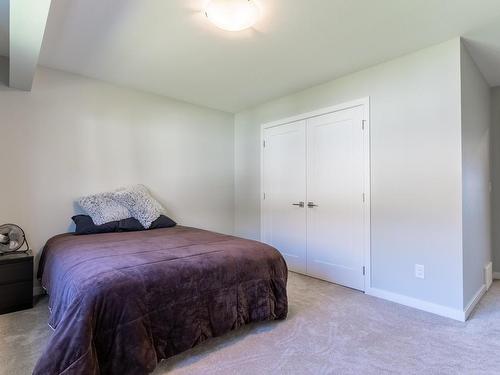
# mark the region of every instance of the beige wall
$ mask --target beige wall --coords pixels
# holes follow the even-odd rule
[[[237,234],[257,240],[260,236],[260,127],[262,123],[368,96],[371,101],[371,145],[372,287],[382,290],[461,311],[463,306],[462,273],[462,230],[460,68],[460,39],[454,40],[423,50],[354,74],[261,105],[237,114],[235,121],[235,193],[236,205],[235,228]],[[425,265],[425,280],[415,278],[414,268],[415,263]]]
[[[227,233],[233,233],[234,205],[234,165],[233,161],[234,119],[233,115],[153,95],[118,87],[97,81],[41,67],[37,72],[32,92],[22,92],[0,85],[0,156],[2,176],[0,186],[0,223],[15,222],[24,228],[34,250],[38,252],[48,238],[70,229],[70,217],[75,213],[74,200],[84,194],[112,189],[126,184],[141,183],[146,184],[165,206],[172,217],[180,223]],[[5,78],[6,60],[2,58],[0,67]]]

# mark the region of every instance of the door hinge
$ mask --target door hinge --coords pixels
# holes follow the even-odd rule
[[[362,120],[362,130],[366,129],[365,128],[365,126],[366,120]]]
[[[263,193],[263,198],[265,201],[266,197],[266,193]]]
[[[266,146],[266,142],[267,141],[263,140],[263,145],[264,149]]]
[[[366,198],[365,193],[362,193],[362,201],[365,202],[366,200]]]
[[[364,267],[363,265],[362,270],[364,276],[366,271],[365,269],[365,266]]]

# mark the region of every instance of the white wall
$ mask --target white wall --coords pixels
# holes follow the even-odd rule
[[[0,159],[4,171],[0,191],[5,199],[0,199],[0,222],[15,222],[24,227],[36,252],[51,235],[70,230],[70,217],[75,213],[74,200],[81,195],[139,182],[146,184],[165,205],[170,215],[180,223],[260,239],[260,125],[266,122],[368,96],[371,100],[372,258],[372,287],[457,310],[463,309],[479,282],[480,267],[487,258],[488,241],[484,238],[487,208],[485,195],[487,138],[484,111],[485,87],[468,55],[461,48],[460,40],[456,39],[316,87],[272,101],[233,115],[44,68],[38,69],[33,91],[29,93],[0,86]],[[500,89],[493,92],[493,140],[500,144]],[[425,264],[426,277],[423,281],[414,277],[414,263]],[[0,81],[5,81],[7,61],[0,58]],[[495,270],[500,271],[500,242],[498,237]],[[500,186],[500,173],[493,173],[494,188]],[[493,151],[494,157],[500,163],[500,153]],[[500,198],[493,201],[500,209]],[[481,226],[474,221],[482,218]]]
[[[464,270],[463,287],[464,308],[470,303],[485,284],[484,268],[491,260],[491,233],[490,229],[491,213],[491,207],[489,187],[490,179],[489,145],[490,141],[490,88],[463,44],[461,50],[461,92],[462,114],[462,161],[463,217],[463,266]]]
[[[463,309],[462,270],[462,228],[460,72],[460,40],[456,39],[313,88],[269,102],[237,114],[235,120],[235,232],[242,236],[256,239],[260,238],[260,125],[266,122],[368,96],[371,98],[372,239],[372,287],[458,310]],[[416,263],[425,265],[425,280],[414,278],[414,267]]]
[[[491,89],[491,168],[492,190],[492,225],[493,259],[493,270],[500,275],[500,87]]]
[[[233,115],[137,91],[121,88],[94,80],[41,67],[37,72],[32,92],[22,92],[0,85],[0,158],[2,175],[0,186],[0,223],[13,222],[23,226],[34,249],[38,251],[50,236],[69,230],[71,217],[75,213],[74,200],[82,195],[112,189],[126,184],[141,183],[147,185],[168,210],[168,214],[181,224],[232,233],[234,222],[234,164],[233,160],[234,122]],[[7,61],[3,58],[0,62],[4,80]]]

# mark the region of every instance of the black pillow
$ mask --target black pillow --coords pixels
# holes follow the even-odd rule
[[[95,225],[90,216],[86,215],[77,215],[72,217],[72,219],[76,225],[75,234],[80,235],[119,232],[139,231],[146,230],[136,218],[129,218],[118,221],[109,222],[101,225]],[[154,229],[167,228],[176,226],[176,222],[166,216],[162,215],[152,223],[149,229]]]
[[[168,217],[164,215],[162,215],[152,223],[149,229],[154,229],[167,228],[176,226],[177,223]]]
[[[131,217],[131,218],[124,219],[120,220],[118,226],[117,230],[121,232],[138,231],[146,230],[145,229],[141,223],[136,219]]]
[[[133,218],[129,218],[127,219],[119,220],[118,231],[128,232],[129,231],[141,231],[146,229],[142,225],[137,219]],[[167,228],[171,227],[176,226],[176,222],[164,215],[162,215],[152,223],[149,229],[154,229]]]
[[[91,234],[106,233],[113,232],[117,231],[119,223],[118,221],[109,222],[101,225],[95,225],[90,216],[86,215],[77,215],[72,217],[72,219],[76,225],[75,234],[80,235]]]

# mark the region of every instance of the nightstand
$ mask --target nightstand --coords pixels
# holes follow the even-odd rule
[[[26,253],[6,254],[0,256],[0,314],[8,313],[33,307],[33,256],[30,250]]]

